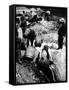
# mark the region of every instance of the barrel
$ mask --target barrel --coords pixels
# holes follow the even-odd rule
[[[31,46],[27,46],[29,47],[26,49],[26,57],[33,58],[35,53],[35,48]]]

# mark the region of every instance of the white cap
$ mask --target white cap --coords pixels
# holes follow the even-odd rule
[[[65,19],[64,18],[60,18],[59,20],[60,22],[64,22],[65,24]]]
[[[51,13],[48,9],[48,11],[45,12],[49,14]]]

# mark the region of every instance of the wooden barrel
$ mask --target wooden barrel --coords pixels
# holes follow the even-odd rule
[[[31,46],[27,46],[29,47],[26,49],[26,57],[33,58],[35,53],[35,48]]]

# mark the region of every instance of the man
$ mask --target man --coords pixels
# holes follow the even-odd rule
[[[50,21],[51,13],[50,9],[49,11],[48,9],[45,13],[45,19],[48,21]]]
[[[63,40],[66,34],[67,30],[67,26],[65,24],[65,19],[63,18],[62,17],[59,21],[59,23],[61,26],[58,31],[58,49],[62,49],[63,45]]]
[[[41,52],[41,57],[38,63],[39,69],[43,71],[43,72],[46,76],[49,82],[54,82],[51,70],[50,69],[50,65],[54,63],[51,61],[50,60],[50,56],[48,51],[49,47],[46,45],[45,44]]]
[[[28,39],[27,45],[29,45],[29,40],[31,42],[31,46],[33,46],[33,41],[35,40],[36,34],[35,36],[35,31],[30,29],[27,29],[25,33],[24,32],[24,37]]]

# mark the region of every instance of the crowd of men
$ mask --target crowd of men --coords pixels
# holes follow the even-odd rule
[[[16,53],[17,59],[16,57],[17,62],[22,64],[23,60],[27,60],[36,65],[38,65],[41,70],[48,76],[49,76],[50,82],[51,82],[55,81],[55,77],[54,75],[51,77],[52,72],[50,68],[52,67],[53,63],[51,56],[50,47],[50,45],[49,45],[43,41],[40,35],[36,35],[36,32],[35,31],[30,29],[30,26],[32,26],[36,24],[36,23],[40,23],[42,20],[43,19],[47,21],[50,21],[52,16],[50,11],[48,11],[42,12],[39,16],[35,11],[34,14],[31,10],[29,14],[24,11],[23,10],[23,14],[17,14],[16,17]],[[65,20],[66,19],[62,18],[61,19],[57,21],[60,25],[60,27],[58,31],[58,47],[55,48],[58,49],[62,49],[63,45],[63,40],[66,35],[66,31],[67,29],[65,24]]]

